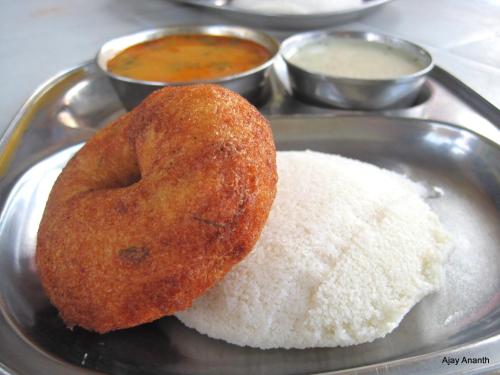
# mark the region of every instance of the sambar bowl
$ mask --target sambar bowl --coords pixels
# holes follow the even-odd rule
[[[267,98],[270,91],[269,86],[269,79],[270,69],[279,50],[279,44],[274,38],[263,32],[248,28],[236,26],[218,25],[181,25],[147,30],[112,39],[104,44],[100,49],[96,58],[96,64],[105,75],[109,77],[110,81],[126,109],[130,110],[140,103],[144,98],[157,89],[167,86],[176,86],[209,83],[218,84],[237,92],[254,104],[260,104]],[[151,81],[131,78],[113,73],[108,68],[109,61],[123,51],[135,45],[159,39],[166,36],[177,35],[201,35],[212,36],[223,36],[240,38],[254,42],[267,49],[270,54],[270,58],[260,65],[237,74],[229,75],[214,79],[169,82]]]

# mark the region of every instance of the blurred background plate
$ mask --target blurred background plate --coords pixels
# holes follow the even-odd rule
[[[178,3],[200,7],[204,8],[228,17],[243,24],[261,28],[295,30],[312,29],[332,26],[348,22],[362,17],[367,15],[393,0],[364,0],[361,7],[325,13],[297,14],[280,14],[261,12],[239,8],[231,5],[231,0],[170,0]]]

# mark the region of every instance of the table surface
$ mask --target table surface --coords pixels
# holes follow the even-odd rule
[[[0,85],[2,89],[0,133],[2,133],[19,108],[36,88],[50,77],[61,71],[93,58],[101,45],[110,38],[149,28],[181,23],[202,24],[212,24],[219,23],[234,24],[231,19],[197,8],[175,4],[167,0],[29,0],[18,1],[0,0]],[[426,47],[434,56],[436,63],[455,75],[496,106],[500,108],[500,0],[395,0],[374,13],[358,21],[336,26],[340,29],[372,30],[404,38]],[[269,31],[281,40],[297,31]]]

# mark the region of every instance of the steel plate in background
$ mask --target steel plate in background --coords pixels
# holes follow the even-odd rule
[[[254,11],[235,7],[231,4],[231,0],[170,0],[183,4],[201,7],[232,19],[245,25],[251,25],[255,27],[266,28],[292,30],[310,29],[328,27],[352,21],[367,15],[393,0],[364,0],[362,6],[358,8],[336,11],[311,14],[277,14]]]

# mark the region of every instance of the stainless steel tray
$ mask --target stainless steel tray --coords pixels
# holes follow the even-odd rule
[[[436,69],[421,96],[420,103],[410,108],[372,114],[349,112],[317,107],[300,102],[287,94],[286,83],[275,78],[282,73],[278,68],[273,81],[273,97],[261,110],[270,117],[278,149],[311,149],[340,154],[368,161],[406,174],[428,186],[430,203],[454,238],[456,246],[447,266],[446,284],[442,291],[426,298],[413,309],[393,333],[373,343],[347,348],[264,351],[234,346],[199,334],[185,327],[171,316],[151,324],[105,335],[97,335],[80,329],[66,330],[41,290],[33,260],[37,228],[48,193],[58,173],[80,144],[99,128],[124,111],[108,81],[89,63],[64,73],[48,82],[30,98],[0,139],[0,165],[5,173],[0,181],[0,310],[0,374],[81,374],[104,372],[119,374],[195,374],[294,374],[332,372],[355,374],[416,374],[487,373],[500,368],[500,145],[465,128],[435,120],[448,120],[474,129],[493,138],[498,137],[499,111],[444,71]],[[489,363],[448,366],[442,362],[444,357],[488,357]]]
[[[178,3],[200,7],[231,18],[236,21],[262,28],[282,29],[291,30],[310,29],[328,27],[344,23],[360,18],[369,14],[392,0],[363,0],[363,5],[355,9],[324,13],[297,15],[299,14],[287,14],[281,15],[242,9],[235,7],[231,5],[231,0],[171,0]]]

